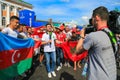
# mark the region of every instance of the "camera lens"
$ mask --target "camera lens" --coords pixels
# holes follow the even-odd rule
[[[95,29],[92,25],[91,27],[86,27],[85,30],[85,34],[88,34],[95,31]]]

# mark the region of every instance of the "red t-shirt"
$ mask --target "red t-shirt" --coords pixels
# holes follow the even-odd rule
[[[62,33],[56,33],[57,40],[64,42],[66,37],[66,34]],[[60,44],[56,43],[56,46],[59,47],[60,47]]]

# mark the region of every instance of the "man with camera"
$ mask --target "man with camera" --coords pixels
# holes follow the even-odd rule
[[[109,37],[103,30],[108,31],[106,32],[111,32],[108,28],[108,23],[107,23],[109,19],[109,13],[107,9],[108,8],[106,8],[102,6],[99,7],[94,10],[93,11],[92,18],[92,22],[93,26],[98,30],[95,32],[93,32],[89,33],[86,37],[85,34],[85,29],[82,29],[81,31],[81,35],[80,33],[81,38],[80,38],[78,43],[76,47],[76,52],[74,53],[78,54],[76,53],[81,53],[86,50],[88,50],[88,69],[87,80],[116,80],[116,76],[117,74],[116,69],[116,65],[114,51],[112,46],[111,41]]]

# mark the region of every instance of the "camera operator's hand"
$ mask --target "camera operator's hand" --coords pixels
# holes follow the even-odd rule
[[[86,50],[83,48],[83,43],[85,36],[85,29],[84,27],[81,31],[80,36],[81,37],[78,42],[76,48],[74,55],[75,54],[80,54],[84,51]]]
[[[81,31],[80,36],[83,38],[85,38],[85,29],[84,27]]]

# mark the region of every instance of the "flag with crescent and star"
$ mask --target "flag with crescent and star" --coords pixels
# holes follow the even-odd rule
[[[32,38],[24,39],[20,39],[14,38],[2,33],[0,33],[0,80],[10,80],[10,79],[23,73],[31,67],[33,53],[34,51],[34,40]]]

